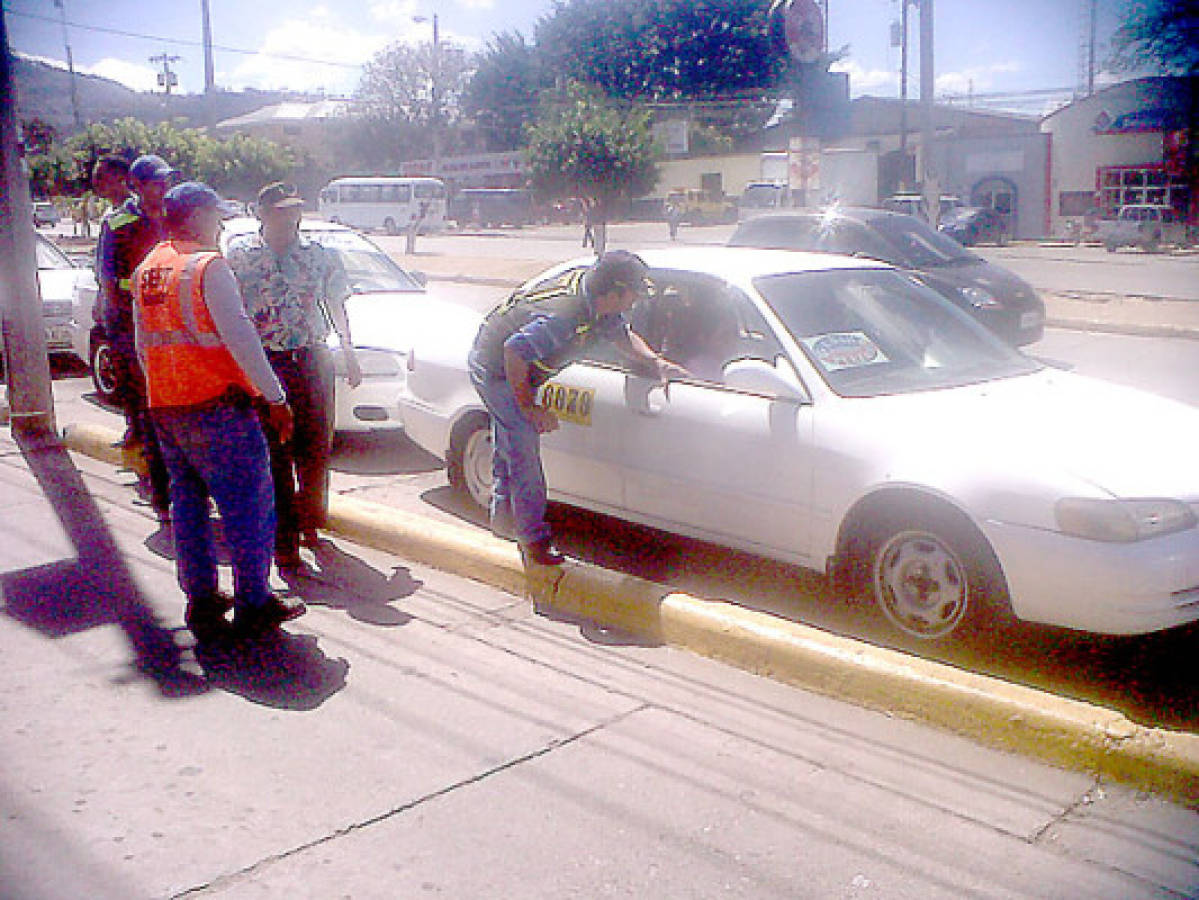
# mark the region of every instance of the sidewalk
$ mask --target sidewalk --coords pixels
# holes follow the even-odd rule
[[[197,652],[179,629],[182,607],[166,540],[109,463],[73,457],[136,586],[118,611],[76,555],[8,431],[0,433],[0,579],[5,615],[0,617],[1,754],[0,893],[17,898],[220,896],[354,897],[743,896],[959,897],[963,895],[1133,897],[1192,894],[1199,885],[1199,814],[1093,777],[1044,766],[886,714],[871,712],[605,629],[531,615],[526,600],[340,539],[326,542],[315,558],[323,579],[294,585],[311,609],[276,641]],[[181,672],[157,681],[137,675],[123,628],[129,609],[141,609],[183,648]],[[50,452],[36,469],[57,472],[56,491],[74,488]]]

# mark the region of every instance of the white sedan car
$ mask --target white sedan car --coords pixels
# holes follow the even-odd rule
[[[38,280],[42,304],[47,348],[50,354],[73,353],[74,310],[85,305],[90,310],[97,292],[96,280],[90,269],[75,265],[56,245],[40,234],[35,234],[35,246]]]
[[[544,387],[540,401],[558,412],[562,426],[542,439],[550,499],[823,571],[856,593],[870,596],[896,629],[932,641],[1002,622],[1008,617],[1101,633],[1133,635],[1199,620],[1199,410],[1157,396],[1045,367],[1008,347],[939,296],[888,266],[828,255],[707,247],[644,252],[653,285],[651,297],[631,314],[636,330],[695,376],[663,384],[636,371],[602,345],[567,367]],[[467,379],[465,359],[480,318],[458,310],[436,326],[414,325],[401,413],[408,436],[447,462],[451,482],[484,505],[490,484],[489,420]],[[536,291],[591,261],[579,260],[556,267],[521,288]]]
[[[401,428],[396,402],[403,382],[402,362],[394,343],[403,336],[391,323],[391,317],[412,305],[424,305],[427,295],[423,277],[405,271],[369,240],[349,228],[324,221],[304,219],[301,224],[302,235],[336,251],[351,283],[352,295],[347,302],[347,311],[364,381],[352,390],[344,381],[345,368],[335,334],[329,338],[338,377],[335,389],[335,430],[343,433]],[[96,291],[93,282],[91,297],[77,298],[74,314],[74,353],[90,365],[98,394],[108,400],[118,391],[107,338],[91,316]],[[258,220],[241,216],[224,222],[222,250],[233,236],[258,231]]]

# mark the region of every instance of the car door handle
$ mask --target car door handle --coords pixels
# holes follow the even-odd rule
[[[659,416],[669,403],[669,382],[651,387],[646,393],[644,406],[637,407],[638,414],[649,417]]]

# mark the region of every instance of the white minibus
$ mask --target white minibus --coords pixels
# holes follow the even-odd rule
[[[422,233],[442,230],[445,222],[447,189],[440,179],[425,177],[358,176],[333,179],[320,191],[318,209],[321,215],[333,222],[364,230],[381,230],[389,234],[404,233],[414,219],[419,221],[418,230]]]

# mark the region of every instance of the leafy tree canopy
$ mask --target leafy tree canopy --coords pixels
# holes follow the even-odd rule
[[[464,111],[484,130],[489,149],[508,149],[520,145],[524,127],[537,110],[539,94],[553,83],[549,71],[543,66],[541,56],[534,45],[528,43],[520,32],[506,32],[495,35],[475,61],[475,70],[466,89],[463,100]]]
[[[572,81],[563,91],[547,99],[536,123],[529,129],[527,153],[533,189],[546,198],[591,197],[598,201],[602,212],[619,199],[641,196],[653,189],[658,177],[647,113],[617,109],[596,89]]]
[[[76,194],[88,189],[92,167],[101,155],[113,153],[132,159],[144,153],[159,154],[188,178],[203,181],[226,193],[250,196],[265,182],[286,178],[297,163],[290,150],[268,141],[239,134],[225,140],[213,139],[198,129],[181,128],[172,123],[146,124],[131,117],[111,123],[94,123],[62,145],[55,143],[45,152],[29,157],[31,188],[35,194]]]
[[[779,16],[772,16],[765,0],[556,0],[553,11],[538,22],[535,42],[549,72],[600,85],[609,96],[633,99],[694,99],[766,92],[777,84],[788,64]]]
[[[1113,39],[1113,62],[1118,69],[1125,71],[1146,68],[1170,75],[1199,75],[1199,0],[1131,0]]]

